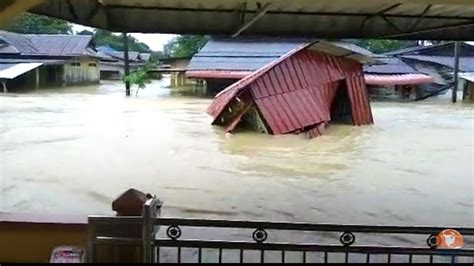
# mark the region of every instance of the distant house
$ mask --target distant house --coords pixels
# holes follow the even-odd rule
[[[62,86],[97,83],[100,81],[99,76],[99,56],[94,48],[91,36],[81,35],[49,35],[19,34],[2,31],[0,31],[0,78],[4,88],[12,89],[19,88],[37,88],[45,86]]]
[[[442,90],[449,88],[453,81],[454,61],[454,42],[446,42],[448,43],[428,46],[418,46],[394,51],[384,54],[388,56],[393,56],[400,59],[407,64],[416,70],[433,78],[434,82],[430,89],[431,91]],[[464,43],[461,44],[459,71],[462,73],[474,72],[474,46]],[[460,82],[458,90],[461,91],[467,86],[465,82]]]
[[[100,75],[101,79],[120,79],[124,76],[125,70],[125,57],[124,52],[115,50],[108,46],[101,46],[97,48],[97,49],[101,57],[100,64]],[[143,65],[147,64],[151,59],[151,53],[144,53],[129,51],[129,58],[130,70],[132,71],[138,68]]]
[[[350,45],[343,47],[330,43],[317,41],[296,46],[283,55],[266,63],[256,71],[248,75],[226,88],[217,95],[208,109],[208,113],[213,117],[213,124],[223,126],[226,132],[234,131],[238,126],[250,128],[263,133],[276,134],[296,134],[303,133],[310,137],[315,137],[321,135],[329,122],[339,121],[356,125],[365,125],[374,123],[361,64],[372,60],[365,55],[350,49]]]
[[[191,57],[172,57],[168,58],[164,58],[160,59],[160,65],[161,73],[166,73],[171,74],[170,87],[179,87],[186,86],[188,81],[185,73],[190,63]]]
[[[366,64],[364,67],[365,80],[371,97],[375,98],[390,99],[406,99],[415,98],[426,90],[425,86],[433,83],[434,79],[430,76],[422,73],[416,70],[399,59],[395,57],[383,56],[379,56],[376,63],[372,64]]]

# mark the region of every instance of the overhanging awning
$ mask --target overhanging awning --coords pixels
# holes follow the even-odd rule
[[[41,63],[22,63],[18,64],[0,64],[0,79],[13,79],[28,72],[41,66],[43,64]]]
[[[89,0],[77,1],[49,0],[31,10],[34,13],[46,15],[89,26],[121,32],[166,33],[184,34],[269,36],[303,36],[334,39],[349,38],[388,38],[422,40],[438,39],[443,40],[474,40],[474,22],[473,18],[474,8],[472,0],[361,0],[357,1],[341,0],[273,0],[269,1],[249,0],[133,0]],[[22,0],[9,0],[15,2]]]
[[[471,82],[474,82],[474,72],[467,72],[465,73],[460,73],[459,76],[461,78]]]
[[[430,76],[422,74],[392,74],[394,75],[388,74],[381,75],[379,74],[365,74],[366,84],[371,85],[413,85],[430,83],[434,83],[434,79]]]

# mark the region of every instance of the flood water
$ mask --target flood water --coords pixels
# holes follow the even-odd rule
[[[211,119],[205,112],[211,99],[175,95],[163,87],[166,80],[151,85],[135,97],[124,97],[122,84],[106,82],[98,86],[44,90],[19,94],[8,94],[0,97],[0,211],[63,214],[111,214],[111,201],[130,186],[157,195],[164,201],[164,216],[313,222],[408,225],[449,225],[474,226],[474,177],[473,163],[474,141],[474,105],[462,104],[451,105],[447,99],[416,103],[372,102],[375,125],[364,127],[332,125],[325,136],[310,140],[297,136],[274,136],[245,132],[226,137],[220,128],[210,126]]]

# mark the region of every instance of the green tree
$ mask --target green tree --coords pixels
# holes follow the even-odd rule
[[[26,34],[72,34],[72,25],[65,21],[61,20],[40,15],[33,14],[29,13],[23,13],[16,18],[4,29],[7,31]]]
[[[106,45],[118,51],[122,51],[124,50],[122,34],[116,34],[108,31],[97,29],[94,32],[93,37],[96,47]],[[140,42],[135,38],[133,36],[129,36],[128,40],[129,42],[129,50],[137,52],[150,52],[151,49],[144,43]]]
[[[201,49],[206,43],[210,38],[206,36],[196,35],[181,35],[174,38],[170,41],[164,46],[164,54],[168,57],[191,57]]]
[[[374,53],[383,53],[387,52],[417,45],[417,41],[412,41],[392,40],[388,40],[368,39],[359,40],[353,40],[353,44],[354,43],[369,50]]]
[[[153,68],[153,64],[151,62],[144,65],[142,66],[128,75],[123,78],[124,82],[129,82],[131,86],[137,86],[136,95],[137,96],[140,89],[144,89],[145,88],[147,84],[151,83],[151,78],[149,74],[149,71]]]

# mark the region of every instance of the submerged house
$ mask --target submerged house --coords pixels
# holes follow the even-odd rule
[[[434,83],[434,79],[430,76],[422,73],[395,57],[381,57],[377,57],[377,63],[364,65],[365,80],[369,91],[369,95],[373,98],[394,99],[410,99],[415,98],[426,91],[426,86],[430,86],[430,84]]]
[[[204,81],[206,89],[206,93],[210,95],[215,95],[222,90],[242,78],[246,77],[269,63],[278,59],[294,49],[304,44],[313,42],[307,39],[266,38],[254,38],[250,37],[234,38],[219,38],[215,37],[210,39],[202,49],[196,54],[192,58],[186,70],[186,76],[189,78]]]
[[[401,60],[416,70],[433,78],[433,83],[429,86],[425,86],[425,95],[436,94],[452,87],[454,67],[454,42],[448,42],[442,44],[426,46],[419,46],[407,48],[390,52],[385,54],[386,55],[395,57]],[[474,46],[470,45],[466,43],[462,43],[460,53],[459,69],[460,73],[467,73],[474,72]],[[465,91],[467,83],[462,81],[459,85],[458,91]]]
[[[338,121],[359,125],[373,124],[373,120],[361,62],[371,61],[371,59],[352,50],[326,42],[314,42],[299,45],[277,59],[267,63],[261,68],[221,91],[214,99],[207,112],[213,117],[213,124],[225,127],[225,132],[231,132],[239,126],[248,127],[263,133],[275,134],[294,134],[303,133],[310,137],[320,136],[329,122]]]
[[[117,80],[123,78],[125,71],[125,56],[123,51],[118,51],[108,46],[101,46],[97,48],[97,49],[101,57],[100,62],[100,78],[103,79]],[[151,61],[151,53],[144,53],[129,51],[129,63],[131,71],[135,70]]]
[[[38,88],[44,86],[62,86],[97,83],[100,81],[99,76],[99,56],[95,50],[93,45],[91,36],[79,35],[50,35],[22,34],[0,31],[0,79],[4,90],[20,88]]]

